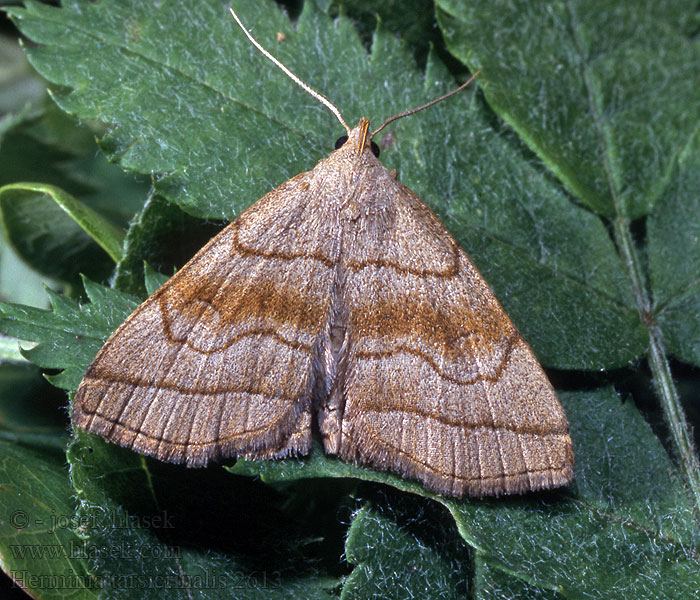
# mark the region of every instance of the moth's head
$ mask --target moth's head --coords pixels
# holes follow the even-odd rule
[[[340,137],[335,144],[335,149],[344,148],[358,156],[367,150],[371,151],[375,157],[379,157],[379,147],[372,139],[372,134],[369,133],[369,120],[362,118],[354,129],[350,130],[348,134]]]

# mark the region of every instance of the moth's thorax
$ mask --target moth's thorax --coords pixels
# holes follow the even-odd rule
[[[372,151],[370,138],[367,129],[369,123],[365,120],[361,120],[359,125],[349,132],[347,141],[338,149],[334,151],[325,159],[321,161],[311,173],[315,182],[327,189],[334,188],[334,192],[330,196],[345,217],[357,218],[368,211],[373,213],[385,205],[387,196],[392,197],[397,184],[395,177],[379,160]]]
[[[394,212],[395,206],[393,200],[398,192],[398,184],[391,174],[372,153],[369,149],[358,155],[348,154],[332,155],[327,159],[331,164],[337,184],[336,192],[328,197],[329,201],[335,204],[340,221],[353,221],[360,225],[368,219],[374,221],[380,214],[381,226],[390,225],[384,221]]]

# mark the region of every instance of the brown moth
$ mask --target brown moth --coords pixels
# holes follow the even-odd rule
[[[347,141],[310,171],[297,175],[257,201],[195,255],[178,273],[145,301],[107,341],[88,369],[74,399],[72,417],[74,425],[161,460],[197,466],[225,457],[265,459],[307,454],[315,431],[327,452],[345,460],[414,478],[441,494],[481,496],[560,487],[573,479],[573,451],[566,416],[541,366],[465,253],[420,198],[400,182],[374,156],[366,118],[351,130],[331,103],[300,82],[305,89],[329,105],[349,133]],[[298,82],[293,74],[261,48],[263,52]]]

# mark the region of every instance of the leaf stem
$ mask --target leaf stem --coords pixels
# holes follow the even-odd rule
[[[650,299],[647,293],[641,266],[632,238],[629,226],[629,219],[619,216],[614,223],[615,238],[633,285],[637,307],[642,320],[647,326],[650,338],[647,358],[662,408],[665,421],[669,430],[680,467],[688,487],[696,520],[700,523],[700,464],[691,439],[690,429],[683,410],[678,393],[673,381],[666,354],[661,330],[654,319]]]
[[[660,330],[657,324],[653,321],[649,324],[650,340],[648,359],[658,394],[661,400],[665,420],[671,433],[683,474],[689,487],[693,502],[696,518],[700,523],[700,464],[690,434],[690,430],[680,400],[677,390],[673,382]]]

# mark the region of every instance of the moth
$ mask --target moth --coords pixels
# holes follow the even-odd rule
[[[468,257],[423,201],[382,165],[373,151],[372,137],[390,121],[435,103],[395,116],[371,134],[366,118],[348,128],[336,107],[293,75],[254,40],[233,13],[249,39],[301,86],[332,109],[348,133],[337,149],[309,171],[295,176],[261,198],[203,247],[184,267],[149,298],[110,337],[87,370],[73,401],[73,425],[158,459],[197,467],[225,457],[268,459],[307,454],[315,435],[322,440],[325,452],[351,462],[413,478],[440,494],[480,496],[522,492],[561,486],[573,479],[573,451],[567,418],[544,371]]]

